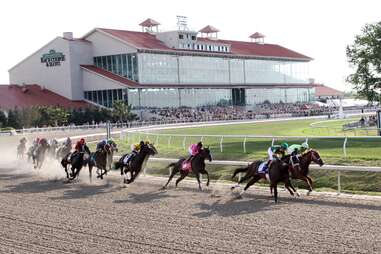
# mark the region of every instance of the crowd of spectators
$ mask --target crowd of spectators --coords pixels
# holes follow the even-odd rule
[[[258,119],[269,118],[279,116],[306,116],[327,114],[331,114],[338,109],[333,107],[326,107],[315,104],[297,103],[279,103],[275,104],[266,103],[262,104],[258,104],[254,107],[234,106],[209,106],[194,108],[185,107],[173,108],[150,109],[149,112],[151,115],[151,120],[165,119],[170,120],[202,121],[217,120],[248,119]]]

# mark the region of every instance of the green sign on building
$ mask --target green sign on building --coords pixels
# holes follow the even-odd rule
[[[51,49],[48,54],[43,54],[41,58],[41,63],[45,63],[47,67],[58,66],[62,65],[61,64],[61,61],[65,61],[65,56],[63,53],[59,52],[57,52],[53,49]]]

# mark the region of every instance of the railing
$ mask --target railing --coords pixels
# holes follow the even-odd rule
[[[381,173],[381,167],[352,166],[332,165],[326,165],[320,166],[312,164],[309,169],[316,170],[331,170],[337,172],[337,193],[340,194],[341,192],[341,172],[345,171],[360,172],[372,172]],[[215,160],[211,161],[213,162],[206,161],[206,164],[213,165],[217,165],[238,166],[247,166],[252,162],[242,161],[237,161]],[[170,158],[157,158],[153,157],[148,160],[154,162],[165,162],[170,163],[178,161],[178,159]],[[119,159],[121,156],[114,156],[115,159]],[[241,173],[239,173],[238,178],[239,180],[241,177]],[[146,174],[146,167],[142,173]],[[170,168],[169,170],[169,176],[171,173]]]

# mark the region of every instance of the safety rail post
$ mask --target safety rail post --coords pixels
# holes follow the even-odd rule
[[[339,195],[341,192],[341,171],[338,170],[337,172],[338,182],[338,188],[337,186],[338,189],[337,190]]]
[[[223,151],[223,144],[222,146],[223,142],[223,136],[221,136],[220,143],[220,148],[221,154]]]
[[[184,136],[182,144],[183,145],[183,149],[186,149],[186,136]]]
[[[274,146],[275,141],[275,137],[274,139],[273,137],[271,146]]]
[[[200,141],[203,142],[204,136],[201,136],[201,137]]]
[[[346,146],[347,144],[347,138],[348,140],[347,135],[344,140],[343,147],[343,154],[346,159],[347,156]]]
[[[171,140],[172,136],[169,136],[168,139],[168,147],[172,146],[171,145]]]
[[[246,143],[247,137],[245,137],[243,143],[243,150],[245,154],[246,152]]]
[[[308,137],[306,137],[305,142],[307,145],[308,143]]]

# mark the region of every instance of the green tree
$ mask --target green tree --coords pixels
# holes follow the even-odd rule
[[[136,115],[131,112],[132,106],[123,101],[115,101],[113,105],[113,113],[112,111],[114,118],[115,119],[121,122],[124,122],[128,120],[134,120],[136,117]]]
[[[4,112],[4,110],[3,112],[0,108],[0,128],[5,127],[6,127],[7,123],[7,118]]]
[[[21,114],[17,108],[8,111],[8,118],[7,125],[8,127],[12,127],[16,129],[19,129],[23,127],[22,124]]]
[[[370,101],[381,101],[381,22],[371,24],[367,24],[362,28],[362,33],[356,36],[353,44],[348,46],[347,45],[346,53],[350,64],[354,68],[355,72],[347,77],[347,81],[353,85],[353,87],[357,92],[359,96],[364,96]]]

